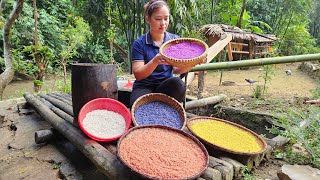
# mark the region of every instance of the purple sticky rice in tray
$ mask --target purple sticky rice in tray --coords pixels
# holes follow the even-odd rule
[[[201,45],[193,43],[187,42],[180,42],[182,43],[175,44],[165,49],[164,54],[167,56],[171,58],[180,59],[188,59],[197,57],[201,55],[205,52],[205,50]]]
[[[156,102],[151,102],[143,104],[136,109],[134,113],[134,116],[136,121],[138,125],[162,125],[171,127],[179,129],[181,129],[183,124],[180,116],[177,110],[166,104],[162,102],[160,102],[154,101]]]

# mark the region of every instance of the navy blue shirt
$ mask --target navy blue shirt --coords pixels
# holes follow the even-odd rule
[[[132,55],[131,60],[132,62],[137,61],[142,61],[146,64],[154,58],[159,52],[159,48],[152,40],[150,32],[148,32],[140,37],[134,41],[132,48]],[[136,80],[134,83],[133,88],[145,87],[146,88],[154,88],[160,84],[164,80],[173,76],[173,67],[170,65],[165,65],[161,64],[156,67],[156,68],[147,78],[140,80]],[[163,43],[171,39],[175,39],[180,37],[179,36],[168,32],[165,32],[164,40]]]

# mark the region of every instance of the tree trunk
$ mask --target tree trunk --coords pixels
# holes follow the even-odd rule
[[[67,64],[64,63],[62,64],[63,66],[64,80],[64,84],[65,88],[67,84],[67,78],[66,80],[67,76],[67,72],[66,68]],[[64,61],[63,60],[63,62],[64,62]],[[64,88],[64,90],[65,90],[65,89]]]
[[[13,78],[14,74],[13,64],[12,55],[12,48],[10,38],[10,32],[16,19],[17,19],[22,10],[24,0],[17,0],[14,8],[7,19],[6,19],[3,30],[3,47],[4,55],[3,55],[5,63],[5,70],[4,72],[0,74],[0,100],[2,100],[2,98],[3,92],[6,86],[10,83]],[[3,6],[4,0],[1,0],[0,5],[0,10],[2,13],[3,9]]]
[[[205,73],[204,71],[200,71],[198,74],[198,89],[197,98],[200,99],[202,98],[202,94],[204,90],[205,77]]]
[[[43,82],[43,78],[45,75],[45,64],[40,62],[38,63],[37,63],[39,70],[40,70],[36,78],[36,80],[38,80],[42,82]],[[35,92],[39,92],[41,90],[42,84],[39,84],[39,82],[34,82],[34,90]]]
[[[292,12],[289,20],[289,21],[283,34],[281,39],[285,39],[284,38],[290,25],[293,18],[293,14]],[[279,50],[281,46],[281,43],[279,43],[278,48]]]
[[[122,56],[126,59],[128,57],[128,53],[118,44],[114,42],[113,43],[114,47],[119,51],[120,51]]]
[[[113,40],[111,41],[109,41],[110,51],[110,63],[112,64],[116,64],[113,56]]]
[[[241,12],[237,23],[237,27],[241,28],[243,13],[244,15],[244,11],[246,8],[246,0],[243,0],[243,2]]]
[[[226,99],[227,97],[226,95],[222,94],[219,95],[200,99],[186,102],[186,104],[185,109],[188,110],[196,108],[201,107],[208,105],[217,104]]]
[[[37,11],[36,0],[33,0],[34,14],[34,30],[35,28],[34,37],[34,45],[35,43],[34,50],[34,55],[35,61],[40,71],[37,75],[36,80],[43,82],[43,78],[45,74],[45,70],[46,66],[43,61],[42,63],[41,61],[38,52],[38,44],[39,46],[38,37],[38,18]],[[34,82],[34,90],[35,92],[39,92],[41,90],[42,84],[39,84],[39,82]]]

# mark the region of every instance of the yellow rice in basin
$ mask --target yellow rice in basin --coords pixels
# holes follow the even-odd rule
[[[208,142],[220,147],[231,150],[245,152],[257,152],[261,150],[261,148],[257,142],[255,137],[251,134],[237,127],[223,122],[217,121],[198,121],[200,122],[195,122],[190,126],[192,130],[195,134],[203,139]]]

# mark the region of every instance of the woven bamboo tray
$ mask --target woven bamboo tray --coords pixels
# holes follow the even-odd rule
[[[208,49],[208,45],[204,42],[200,40],[193,38],[180,38],[176,39],[173,39],[166,42],[160,47],[159,52],[170,65],[178,67],[192,67],[203,62],[204,59],[206,58]],[[188,42],[192,43],[197,44],[203,47],[205,51],[204,52],[203,54],[197,57],[192,58],[188,59],[178,59],[170,57],[164,54],[164,51],[169,47],[175,44],[178,44],[183,42]]]
[[[209,155],[205,147],[204,146],[198,139],[191,135],[181,130],[165,126],[159,125],[149,125],[145,126],[140,126],[134,127],[130,129],[118,140],[117,145],[117,155],[121,162],[130,169],[134,172],[146,179],[152,179],[159,180],[164,178],[154,177],[140,172],[136,170],[127,163],[122,156],[121,150],[120,146],[123,141],[130,140],[135,134],[139,133],[139,130],[154,128],[161,129],[169,131],[172,131],[177,133],[180,134],[196,143],[198,147],[202,150],[205,156],[205,164],[201,170],[198,173],[191,177],[186,177],[182,179],[195,179],[201,176],[207,168],[209,163]],[[134,153],[136,152],[131,152]]]
[[[247,156],[257,155],[262,153],[266,150],[267,146],[267,144],[259,135],[247,128],[235,123],[221,119],[212,117],[196,117],[188,120],[187,125],[188,128],[194,136],[196,136],[199,140],[208,145],[214,148],[220,149],[220,150],[231,153],[241,155],[249,155]],[[191,125],[194,123],[199,122],[202,121],[218,121],[223,122],[230,125],[240,129],[247,132],[255,138],[257,144],[259,145],[260,149],[259,151],[255,152],[246,152],[229,149],[222,147],[213,143],[207,141],[201,137],[196,134],[191,128]]]
[[[180,103],[178,101],[171,97],[165,94],[159,93],[150,93],[140,97],[136,100],[132,106],[131,110],[132,120],[134,126],[139,126],[135,118],[135,111],[142,105],[146,103],[153,102],[162,102],[170,106],[176,110],[177,110],[180,116],[182,121],[182,125],[181,129],[183,129],[186,125],[186,113],[184,109]]]

